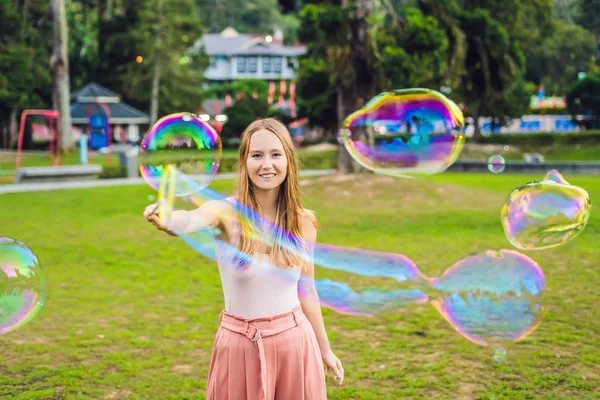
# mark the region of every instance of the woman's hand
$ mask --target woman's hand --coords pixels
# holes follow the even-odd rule
[[[341,362],[330,349],[327,353],[322,354],[323,363],[327,366],[325,375],[328,375],[330,368],[334,374],[333,378],[334,382],[339,380],[338,385],[342,384],[344,377],[344,370]]]
[[[147,221],[151,223],[159,230],[163,231],[172,236],[177,236],[175,233],[168,229],[168,227],[163,224],[160,220],[158,213],[159,207],[159,203],[155,203],[146,207],[143,214]]]

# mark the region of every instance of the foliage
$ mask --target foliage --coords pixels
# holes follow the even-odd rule
[[[446,71],[446,55],[448,48],[448,39],[435,18],[428,16],[424,16],[420,10],[415,8],[405,9],[404,24],[395,26],[391,24],[385,26],[377,31],[375,39],[378,51],[376,53],[376,69],[378,76],[378,92],[404,88],[419,87],[439,88]]]
[[[273,33],[275,27],[281,29],[286,43],[292,43],[296,41],[296,33],[299,23],[294,14],[284,15],[280,12],[277,6],[277,0],[194,0],[199,8],[203,11],[200,17],[203,25],[208,32],[219,32],[228,27],[234,27],[239,33],[251,33],[268,34]]]
[[[268,104],[265,100],[259,99],[255,99],[250,96],[245,96],[226,109],[225,113],[228,117],[228,119],[224,126],[220,135],[224,145],[227,145],[230,140],[239,138],[247,126],[258,118],[262,118],[266,116],[268,112]]]
[[[336,96],[335,83],[332,78],[331,66],[323,59],[307,59],[301,61],[299,71],[297,78],[297,85],[296,90],[298,98],[297,105],[299,110],[299,114],[308,117],[312,124],[323,127],[329,130],[334,130],[337,126],[336,103]]]
[[[535,83],[544,85],[546,93],[555,93],[562,96],[577,78],[578,72],[588,72],[591,65],[593,52],[596,46],[594,37],[591,33],[580,26],[567,24],[561,21],[555,21],[553,32],[530,49],[527,55],[527,78]]]
[[[40,0],[33,0],[24,3],[8,0],[0,0],[0,143],[2,143],[2,137],[8,127],[10,114],[18,115],[24,108],[49,108],[51,104],[52,83],[49,66],[50,52],[52,40],[52,21],[49,15],[49,2]]]
[[[578,23],[583,27],[591,32],[595,35],[597,39],[600,39],[600,0],[578,0],[579,6],[575,18]]]
[[[223,99],[228,93],[233,97],[239,94],[244,94],[247,96],[252,96],[255,92],[258,96],[258,98],[265,99],[268,97],[269,82],[264,80],[254,79],[242,79],[229,82],[215,84],[206,89],[204,93],[206,98],[214,99],[212,98]]]
[[[599,124],[600,120],[600,74],[589,74],[586,78],[575,83],[567,94],[567,105],[569,112],[573,115],[585,115],[591,117],[592,125],[594,129],[600,128]]]

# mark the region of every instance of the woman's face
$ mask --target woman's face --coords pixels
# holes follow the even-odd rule
[[[270,131],[265,129],[261,129],[252,134],[250,140],[248,157],[246,161],[246,165],[249,177],[256,188],[264,190],[269,190],[277,188],[281,185],[286,177],[288,163],[282,143],[275,134]]]

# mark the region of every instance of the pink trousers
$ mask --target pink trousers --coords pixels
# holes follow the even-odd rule
[[[321,400],[327,398],[323,365],[314,330],[299,306],[290,312],[272,317],[249,320],[239,318],[223,312],[221,325],[217,333],[212,355],[208,379],[207,400]]]

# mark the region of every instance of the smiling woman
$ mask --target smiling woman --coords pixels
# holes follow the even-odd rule
[[[244,398],[252,400],[299,399],[326,399],[325,376],[320,359],[334,374],[334,379],[341,385],[345,369],[330,347],[314,282],[314,265],[299,256],[298,252],[312,254],[317,234],[317,222],[313,212],[302,208],[298,178],[298,160],[289,132],[282,123],[274,119],[262,119],[254,122],[247,127],[241,137],[239,162],[239,185],[237,194],[224,200],[208,201],[195,210],[189,211],[178,210],[171,213],[169,227],[164,226],[158,217],[155,203],[147,207],[143,215],[159,229],[172,235],[187,234],[213,228],[221,232],[217,237],[220,243],[215,250],[223,287],[225,306],[213,350],[208,381],[207,398],[215,400]],[[258,212],[264,219],[281,228],[266,232],[267,227],[252,226],[247,217],[237,214],[240,204]],[[281,268],[288,270],[286,278],[273,285],[273,275]],[[230,252],[231,247],[253,257],[250,261],[235,256],[240,252]],[[293,252],[283,243],[291,238],[298,248]],[[270,247],[256,238],[271,235]],[[301,274],[309,279],[300,280]]]

